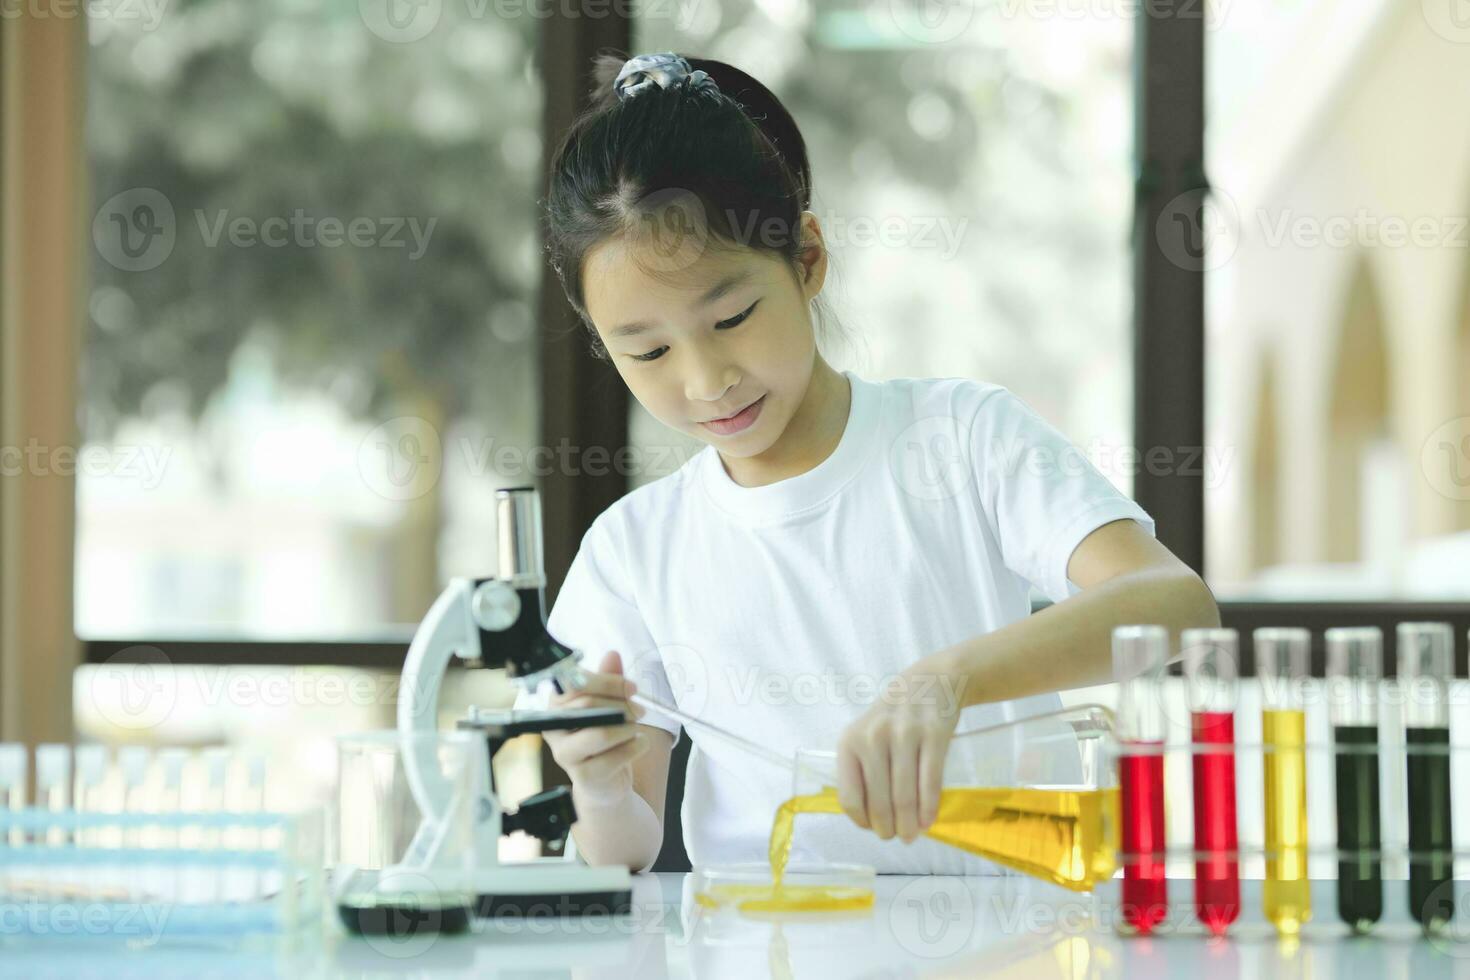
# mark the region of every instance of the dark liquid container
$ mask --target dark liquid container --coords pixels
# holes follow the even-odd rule
[[[1338,872],[1338,908],[1341,919],[1356,932],[1364,931],[1381,918],[1383,910],[1380,815],[1380,787],[1378,761],[1378,734],[1376,726],[1350,726],[1334,727],[1334,739],[1339,748],[1335,757],[1337,834],[1340,857]]]
[[[1448,921],[1454,916],[1453,865],[1451,821],[1449,730],[1444,727],[1407,727],[1406,732],[1410,867],[1409,894],[1410,914],[1427,929]]]

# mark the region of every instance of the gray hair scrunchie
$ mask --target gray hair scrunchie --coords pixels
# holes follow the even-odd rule
[[[718,85],[704,70],[694,70],[686,59],[672,52],[664,52],[636,56],[626,61],[614,82],[614,90],[619,100],[627,100],[655,86],[662,89],[670,89],[687,80],[691,90],[707,89],[718,92]]]

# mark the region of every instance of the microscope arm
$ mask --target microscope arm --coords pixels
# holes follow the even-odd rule
[[[477,657],[480,652],[478,634],[471,612],[472,581],[456,577],[437,599],[411,641],[402,676],[397,713],[397,728],[403,740],[401,755],[409,788],[421,811],[422,821],[400,867],[430,869],[441,855],[445,823],[465,801],[455,799],[454,788],[441,772],[433,734],[438,732],[438,704],[443,681],[453,657]],[[473,774],[471,784],[479,796],[489,796],[487,772]],[[483,840],[498,840],[498,827],[476,828]],[[498,824],[498,807],[479,805],[479,812]]]
[[[479,655],[478,633],[470,611],[470,598],[473,586],[469,579],[455,578],[436,600],[413,637],[404,664],[397,708],[397,727],[400,732],[432,733],[438,730],[438,701],[443,679],[454,656],[475,657]]]

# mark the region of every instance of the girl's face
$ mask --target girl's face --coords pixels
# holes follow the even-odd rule
[[[802,213],[803,240],[809,242],[794,276],[792,266],[775,256],[749,248],[708,250],[673,270],[666,259],[650,258],[653,274],[628,251],[639,247],[622,239],[607,241],[589,252],[584,265],[584,290],[588,313],[617,370],[640,403],[663,424],[713,445],[725,456],[755,457],[772,447],[803,402],[813,372],[816,347],[809,306],[825,278],[826,256],[814,213]]]

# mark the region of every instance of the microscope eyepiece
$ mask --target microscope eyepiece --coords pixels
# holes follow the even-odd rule
[[[497,505],[499,577],[517,587],[544,587],[545,579],[540,499],[538,491],[533,487],[500,488],[496,493]]]
[[[543,553],[542,520],[539,491],[530,486],[497,489],[499,570],[496,578],[476,581],[472,613],[481,632],[482,649],[496,648],[494,660],[505,663],[508,675],[530,689],[546,677],[575,676],[578,667],[573,650],[557,642],[545,628],[543,592],[546,584]]]

